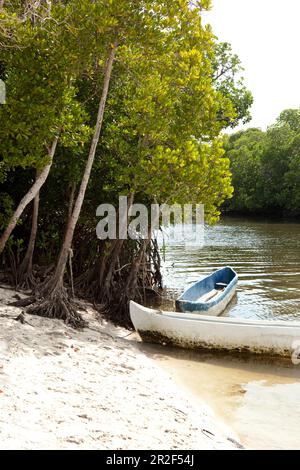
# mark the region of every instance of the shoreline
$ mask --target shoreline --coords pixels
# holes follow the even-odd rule
[[[72,329],[59,320],[54,320],[25,314],[25,325],[15,319],[22,310],[7,305],[17,293],[10,289],[0,288],[0,320],[1,324],[0,343],[0,427],[1,449],[57,449],[144,450],[175,449],[188,450],[211,449],[236,449],[241,447],[235,436],[214,414],[209,406],[195,399],[173,381],[171,377],[141,351],[140,344],[128,339],[128,331],[113,326],[104,320],[97,320],[95,311],[88,304],[82,304],[84,318],[89,321],[89,326],[82,331]]]

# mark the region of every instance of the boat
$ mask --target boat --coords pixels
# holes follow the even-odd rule
[[[181,312],[202,313],[209,315],[220,315],[224,310],[235,294],[237,286],[238,278],[237,274],[231,267],[226,266],[205,277],[194,284],[183,293],[176,301],[176,309]]]
[[[289,356],[300,349],[300,322],[295,321],[243,319],[239,318],[206,316],[193,313],[169,312],[147,308],[132,301],[130,301],[130,317],[135,328],[141,337],[145,341],[191,349],[199,349],[218,350],[234,352],[245,352],[278,356]]]

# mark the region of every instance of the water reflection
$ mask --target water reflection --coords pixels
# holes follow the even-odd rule
[[[172,300],[188,286],[210,272],[225,265],[230,265],[238,272],[239,278],[238,296],[236,302],[231,304],[230,309],[225,313],[233,317],[256,318],[273,318],[293,320],[299,320],[300,314],[300,224],[268,222],[251,220],[243,220],[236,218],[224,218],[216,227],[207,227],[205,231],[205,246],[198,249],[186,247],[183,242],[171,243],[166,239],[165,258],[163,265],[163,272],[168,297]]]
[[[163,309],[175,309],[174,299],[188,286],[203,276],[225,265],[230,265],[238,272],[239,282],[237,295],[229,305],[224,314],[234,317],[296,320],[300,320],[300,224],[270,222],[225,218],[217,226],[205,229],[205,245],[202,249],[188,248],[182,243],[166,243],[163,271],[166,288],[166,298],[160,303]],[[246,447],[258,449],[300,449],[300,366],[293,366],[290,358],[282,359],[258,356],[190,351],[178,349],[172,349],[143,343],[139,346],[153,359],[166,369],[176,382],[193,393],[196,399],[204,399],[224,421],[232,427]]]

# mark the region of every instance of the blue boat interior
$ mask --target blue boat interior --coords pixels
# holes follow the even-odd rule
[[[236,274],[231,267],[226,267],[216,271],[210,275],[199,281],[185,291],[182,295],[178,300],[186,300],[191,302],[195,302],[204,295],[214,290],[224,290],[236,276]]]

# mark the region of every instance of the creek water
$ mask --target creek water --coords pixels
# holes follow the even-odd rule
[[[174,298],[187,287],[205,275],[225,265],[230,265],[237,271],[239,279],[237,296],[224,314],[235,317],[268,319],[273,318],[292,320],[300,320],[300,224],[290,223],[250,220],[235,218],[224,218],[219,224],[213,227],[206,227],[204,231],[204,245],[200,248],[185,246],[184,241],[168,243],[167,235],[165,242],[163,272],[167,295],[170,299]]]
[[[223,314],[235,317],[269,319],[300,320],[300,224],[285,222],[277,222],[258,220],[247,220],[236,218],[224,218],[217,226],[205,228],[205,242],[202,248],[189,247],[180,242],[165,243],[163,269],[167,300],[162,301],[163,308],[173,307],[173,299],[187,287],[203,276],[224,265],[230,265],[238,272],[239,279],[237,296]],[[205,400],[214,410],[217,415],[234,430],[246,447],[258,449],[300,449],[300,366],[293,365],[291,360],[277,360],[260,357],[234,356],[227,354],[210,354],[143,344],[144,350],[166,370],[180,386],[186,387],[194,396]]]

